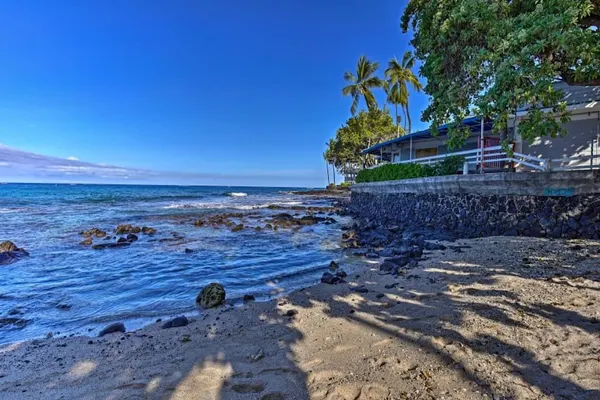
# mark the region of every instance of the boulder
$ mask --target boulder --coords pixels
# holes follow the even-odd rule
[[[243,297],[243,301],[246,302],[255,301],[255,296],[247,294],[246,293]]]
[[[233,232],[238,232],[244,229],[244,225],[243,224],[239,224],[235,226],[230,230]]]
[[[141,233],[145,234],[146,235],[152,235],[156,233],[157,232],[155,228],[147,227],[145,226],[141,228]]]
[[[0,318],[0,328],[10,327],[11,328],[21,329],[25,327],[31,320],[15,317],[3,317],[5,318]]]
[[[126,240],[130,242],[134,242],[138,240],[138,236],[133,233],[131,233],[126,236]]]
[[[125,241],[113,243],[106,243],[96,244],[92,246],[92,249],[97,250],[102,250],[110,248],[117,248],[129,246],[131,243],[125,240]]]
[[[131,233],[133,229],[133,226],[130,224],[121,224],[116,227],[115,232],[118,235],[123,235],[129,233]]]
[[[5,252],[14,252],[22,250],[18,248],[13,242],[9,241],[2,241],[4,242],[0,242],[0,253]]]
[[[217,283],[211,283],[200,291],[196,298],[196,303],[205,309],[209,308],[213,308],[218,306],[224,303],[226,297],[226,293],[224,288],[221,284]]]
[[[194,250],[187,248],[185,248],[184,253],[186,254],[190,254],[194,253]]]
[[[335,272],[335,276],[342,278],[342,279],[347,277],[348,276],[346,272],[342,270],[339,270]]]
[[[339,265],[334,261],[331,261],[329,266],[329,270],[333,272],[334,272],[339,269]]]
[[[180,316],[168,321],[162,325],[162,329],[166,329],[186,326],[189,324],[189,320],[184,316]]]
[[[125,333],[126,331],[125,325],[121,322],[117,322],[109,325],[100,331],[98,336],[101,337],[109,334],[121,332],[119,333]]]
[[[398,265],[390,261],[387,260],[380,264],[379,270],[383,272],[390,272],[396,268],[397,266]]]
[[[19,260],[22,257],[30,255],[26,250],[17,247],[13,242],[9,241],[0,242],[0,265],[6,265]]]
[[[96,228],[93,228],[86,231],[80,232],[81,235],[86,238],[95,237],[100,238],[105,237],[107,233],[104,231],[100,229]]]
[[[321,278],[321,282],[327,284],[333,285],[345,282],[344,281],[341,277],[332,274],[328,272],[324,272]]]
[[[92,245],[93,241],[91,237],[87,237],[87,238],[80,242],[79,244],[84,246],[88,246]]]
[[[360,293],[364,294],[369,292],[369,289],[364,286],[357,286],[359,287],[354,287],[350,289],[354,292],[359,293]]]

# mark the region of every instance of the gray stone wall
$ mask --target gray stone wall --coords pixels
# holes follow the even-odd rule
[[[399,226],[405,229],[421,230],[426,228],[435,231],[448,233],[455,238],[468,238],[499,235],[512,236],[518,235],[539,237],[566,238],[600,238],[600,195],[596,194],[577,195],[569,197],[502,195],[427,193],[388,193],[381,191],[370,193],[365,190],[353,191],[349,207],[349,212],[363,222],[387,226]]]

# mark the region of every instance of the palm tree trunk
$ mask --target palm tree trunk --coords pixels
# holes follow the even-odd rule
[[[326,164],[326,165],[327,176],[328,186],[330,185],[330,179],[329,168],[329,164],[327,160],[325,160]]]
[[[396,122],[395,120],[397,127],[397,137],[401,136],[400,135],[400,127],[398,119],[398,105],[399,104],[395,103],[395,110]]]
[[[405,129],[407,129],[406,122],[407,124],[406,111],[406,110],[404,106],[403,107],[403,104],[401,108],[404,116],[404,125],[403,125]],[[407,132],[410,133],[410,131]]]
[[[335,166],[335,160],[334,158],[334,162],[332,166],[333,172],[333,182],[334,186],[336,185]]]
[[[411,127],[412,128],[411,124],[411,120],[408,107],[408,101],[405,107],[406,107],[406,112],[408,124],[408,132],[410,135],[411,131]]]

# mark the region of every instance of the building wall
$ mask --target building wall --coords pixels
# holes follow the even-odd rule
[[[571,121],[564,125],[567,130],[568,134],[563,137],[551,138],[547,137],[537,138],[531,144],[524,142],[522,146],[522,153],[541,158],[550,159],[588,155],[594,154],[598,154],[598,137],[599,131],[597,119],[592,115],[592,119],[575,120]],[[561,163],[561,165],[577,163],[572,162],[568,163]],[[589,160],[580,162],[589,164]]]

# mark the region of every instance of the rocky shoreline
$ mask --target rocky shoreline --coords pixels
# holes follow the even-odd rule
[[[244,303],[236,307],[227,302],[225,288],[215,282],[199,292],[196,301],[204,310],[192,317],[174,316],[129,333],[122,322],[109,325],[95,338],[86,337],[52,338],[0,346],[0,397],[9,399],[100,398],[241,399],[279,400],[284,399],[547,399],[560,398],[597,399],[600,395],[600,365],[598,329],[600,296],[600,274],[596,268],[600,257],[600,244],[593,240],[494,237],[456,240],[451,235],[430,229],[386,226],[364,219],[341,227],[339,242],[345,249],[345,257],[331,262],[319,283],[268,302],[255,302],[252,295],[244,296]],[[265,224],[291,230],[309,224],[336,222],[330,214],[344,210],[318,209],[295,216],[290,208],[287,213],[275,213],[259,224],[252,222],[252,212],[227,214],[202,220],[198,228],[254,229]]]

